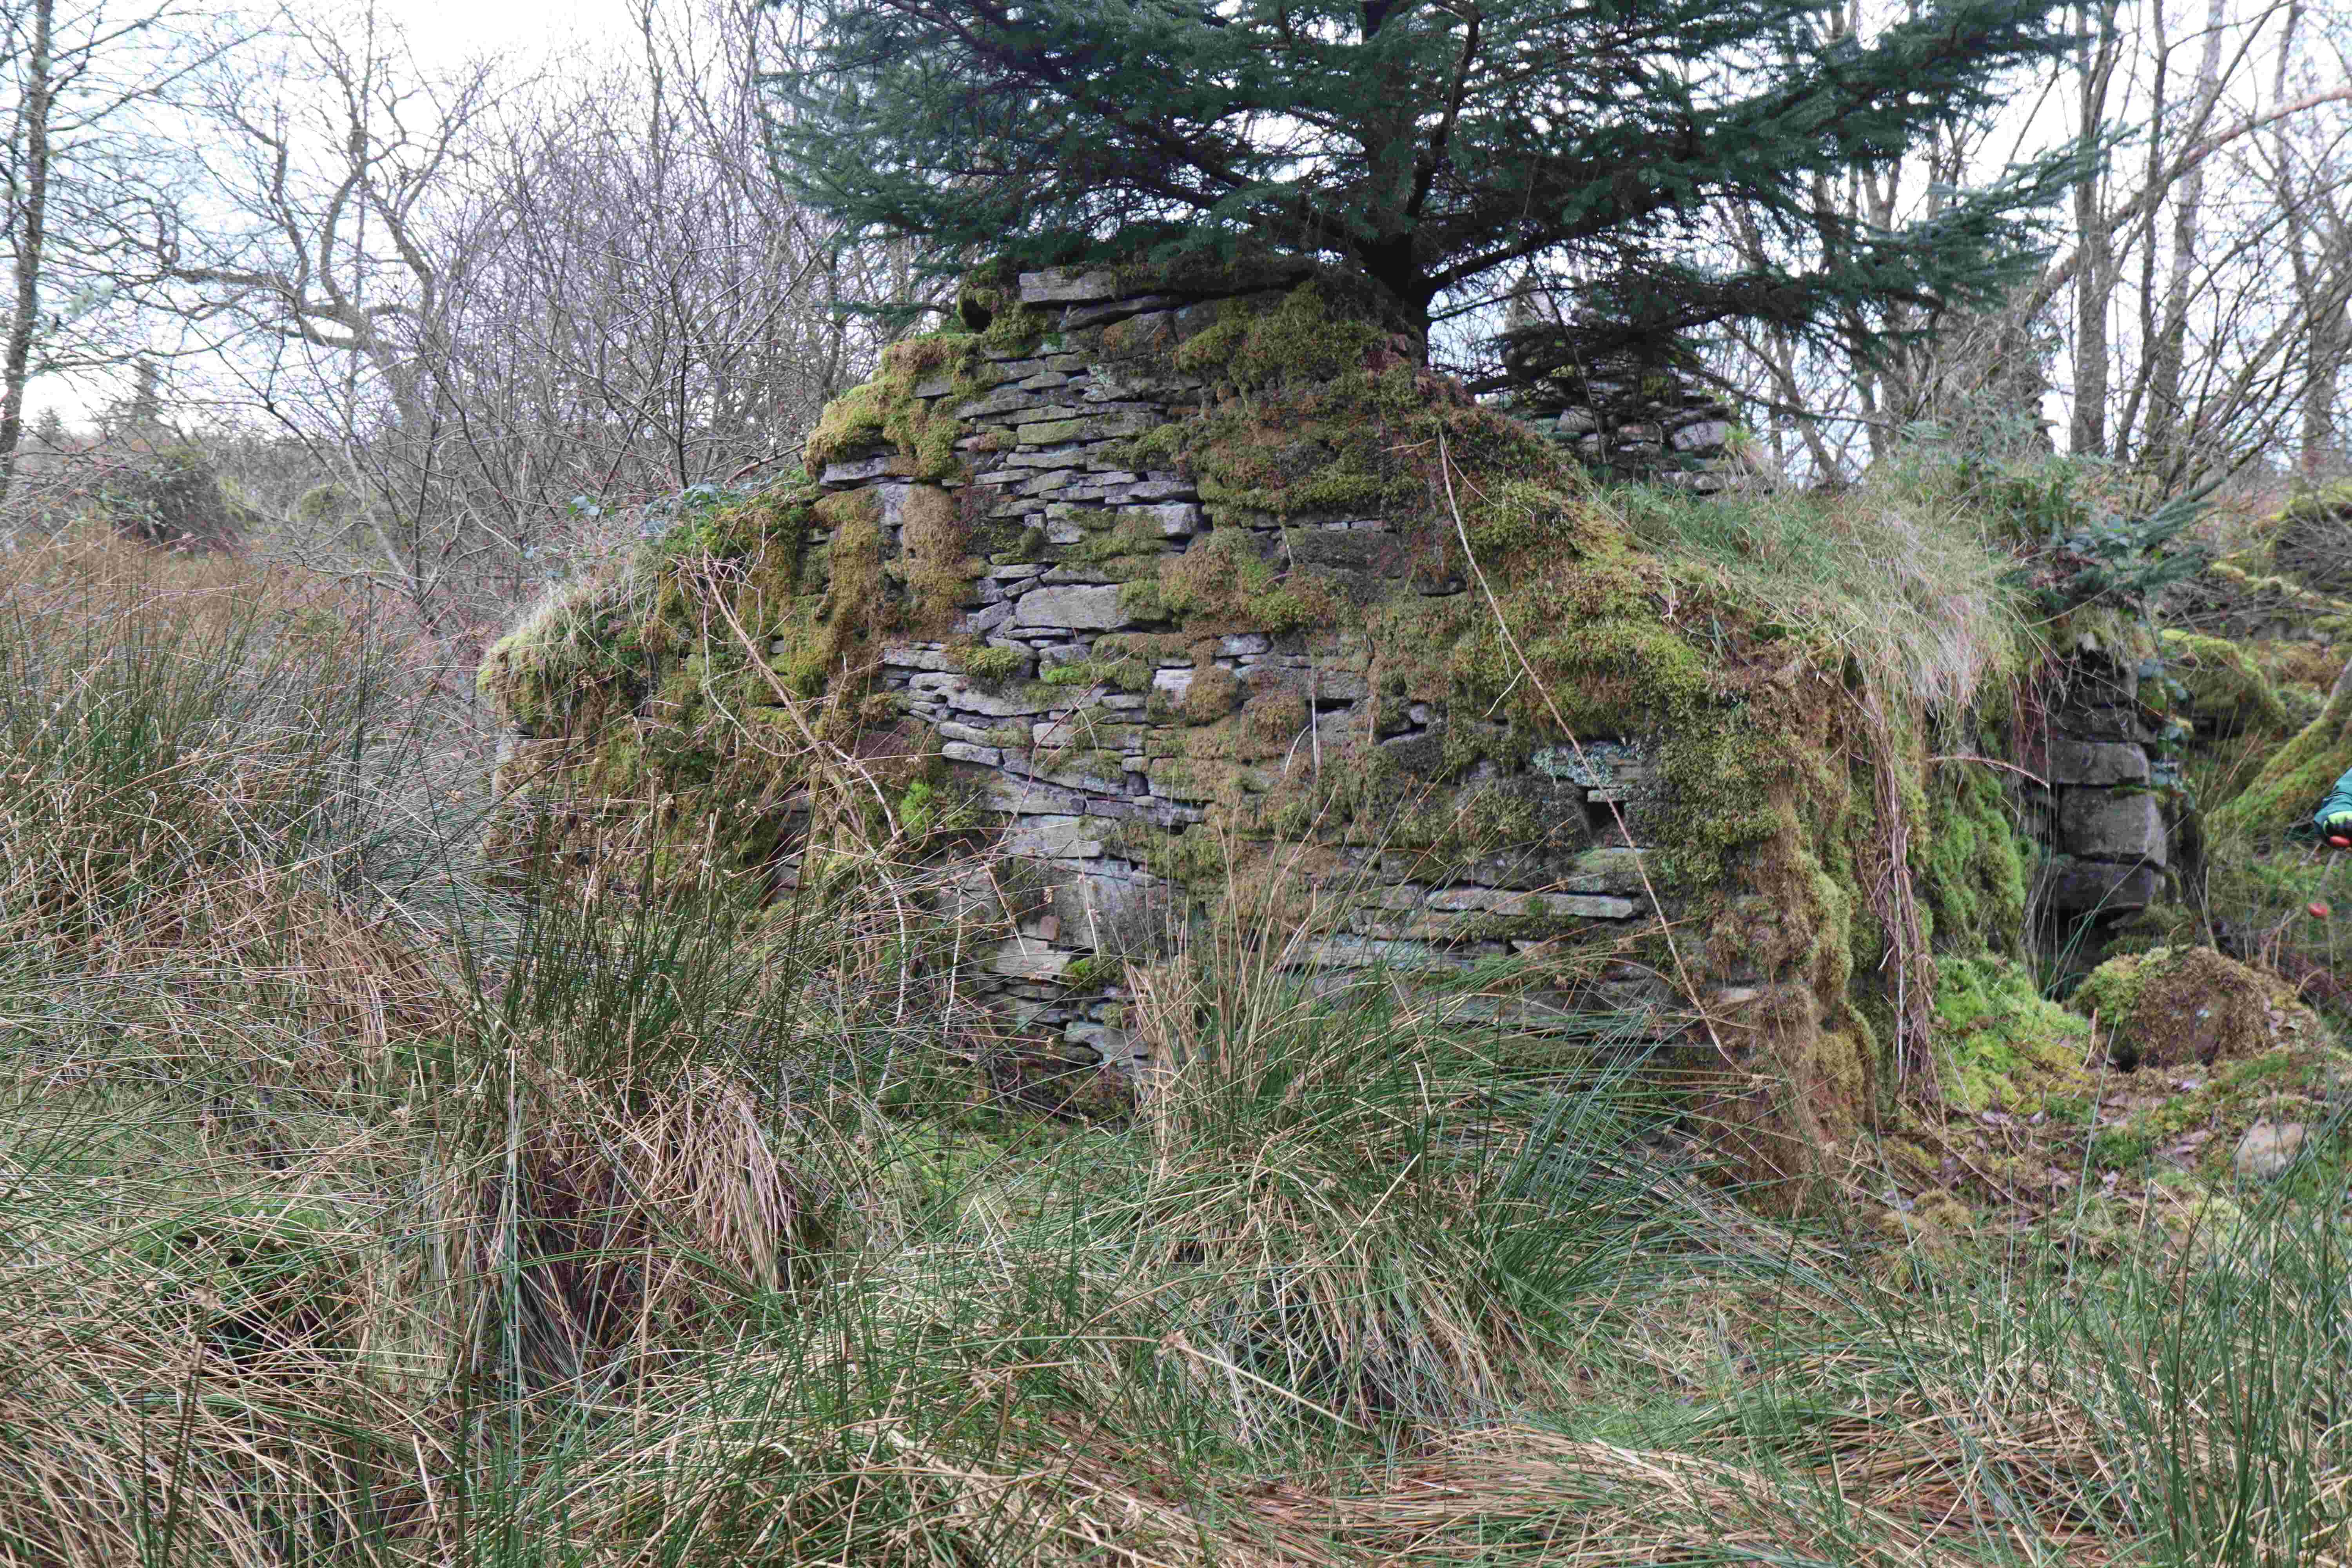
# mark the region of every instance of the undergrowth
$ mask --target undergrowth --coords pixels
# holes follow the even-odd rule
[[[1601,1015],[1539,1037],[1480,1026],[1460,994],[1400,988],[1377,970],[1307,984],[1263,906],[1243,899],[1122,987],[1155,1067],[1127,1115],[1042,1117],[992,1094],[976,1067],[1003,1044],[907,952],[919,868],[853,857],[765,915],[691,878],[576,882],[538,900],[485,890],[426,694],[349,606],[311,584],[100,550],[10,558],[4,589],[0,907],[0,1564],[74,1565],[1022,1563],[2321,1563],[2343,1553],[2347,1287],[2336,1190],[2215,1199],[2187,1239],[2042,1226],[1939,1249],[1756,1217],[1659,1088],[1644,1017]]]

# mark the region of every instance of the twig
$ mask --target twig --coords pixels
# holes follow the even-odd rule
[[[2003,761],[1972,754],[1945,754],[1929,756],[1926,760],[1929,764],[1948,763],[1973,763],[2014,773],[2044,789],[2052,787],[2049,781],[2019,765]]]

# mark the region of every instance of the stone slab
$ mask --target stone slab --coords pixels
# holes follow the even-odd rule
[[[942,673],[923,673],[911,678],[908,689],[920,700],[942,704],[957,710],[1001,719],[1046,713],[1071,705],[1068,694],[1049,689],[1040,691],[1019,685],[1009,685],[1001,689],[990,689],[964,676]]]
[[[1098,858],[1104,854],[1100,818],[1057,815],[1036,815],[1021,817],[1003,837],[1000,847],[1008,854],[1061,859]]]
[[[1182,301],[1169,296],[1145,295],[1087,304],[1074,304],[1065,314],[1063,324],[1065,331],[1073,331],[1118,321],[1150,311],[1163,311]]]
[[[2122,912],[2138,910],[2155,901],[2161,889],[2161,875],[2151,866],[2062,859],[2053,863],[2044,873],[2040,888],[2041,898],[2050,906],[2066,913]]]
[[[2108,787],[2119,784],[2145,784],[2150,775],[2147,755],[2139,745],[2120,742],[2085,740],[2055,735],[2049,741],[2047,764],[2049,780],[2053,784]]]
[[[2074,788],[2065,791],[2060,805],[2059,837],[2063,850],[2080,858],[2117,861],[2144,861],[2158,868],[2166,864],[2167,842],[2162,816],[2154,795],[2136,791]]]
[[[1065,585],[1035,588],[1021,596],[1014,620],[1022,626],[1049,626],[1077,630],[1115,630],[1131,624],[1129,615],[1119,605],[1120,590],[1117,585]]]
[[[1585,851],[1579,855],[1565,876],[1561,877],[1558,885],[1568,892],[1640,893],[1647,890],[1644,877],[1645,851],[1620,847],[1603,847]]]
[[[1203,510],[1198,504],[1183,502],[1166,502],[1153,505],[1132,505],[1122,507],[1118,514],[1122,520],[1145,520],[1165,538],[1188,538],[1203,527]]]
[[[1050,982],[1063,979],[1075,957],[1073,952],[1059,951],[1039,941],[1016,940],[1004,942],[988,956],[985,967],[993,973],[1013,978]]]
[[[961,668],[961,654],[950,652],[939,644],[886,644],[882,651],[881,662],[887,667],[933,672],[958,672]],[[784,648],[779,647],[773,651],[782,652]]]
[[[890,458],[887,454],[879,454],[854,461],[829,464],[818,480],[821,485],[829,489],[846,488],[867,482],[884,476],[889,471]]]
[[[1116,270],[1055,268],[1019,274],[1018,282],[1020,302],[1032,305],[1084,303],[1119,298],[1123,287]]]
[[[1016,816],[1079,816],[1087,814],[1087,797],[1080,794],[992,770],[980,777],[982,786],[981,804],[987,809]]]

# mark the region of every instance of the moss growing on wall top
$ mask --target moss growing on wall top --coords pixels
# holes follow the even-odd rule
[[[595,828],[666,863],[669,845],[698,837],[719,849],[720,870],[757,872],[772,859],[793,819],[823,815],[806,797],[811,752],[827,744],[856,750],[860,737],[883,718],[869,700],[877,641],[901,616],[886,578],[877,503],[872,493],[825,495],[802,488],[731,500],[685,520],[605,575],[562,588],[488,654],[478,678],[485,692],[525,731],[563,742],[552,765],[540,762],[504,779],[509,817],[521,820],[517,795],[551,802],[599,795],[638,803],[614,822],[604,813]]]

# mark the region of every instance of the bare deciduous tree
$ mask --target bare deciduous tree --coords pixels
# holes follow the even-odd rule
[[[868,368],[880,336],[847,305],[905,291],[881,252],[845,252],[782,193],[761,136],[760,71],[782,44],[778,14],[743,0],[697,11],[639,8],[633,58],[596,77],[523,79],[490,62],[441,74],[423,69],[394,27],[372,12],[329,21],[285,16],[267,70],[221,72],[214,86],[213,214],[200,198],[163,230],[159,249],[179,317],[211,329],[258,409],[337,475],[374,573],[391,581],[431,623],[486,612],[542,578],[577,516],[787,468],[822,405]]]
[[[0,501],[16,479],[27,387],[37,376],[126,363],[144,347],[135,323],[119,306],[144,272],[131,239],[151,195],[178,163],[171,139],[159,129],[170,121],[182,85],[226,46],[221,27],[173,0],[126,5],[99,0],[0,0],[0,115],[5,115],[5,144],[0,144],[0,233],[8,252],[7,323],[0,340]]]

